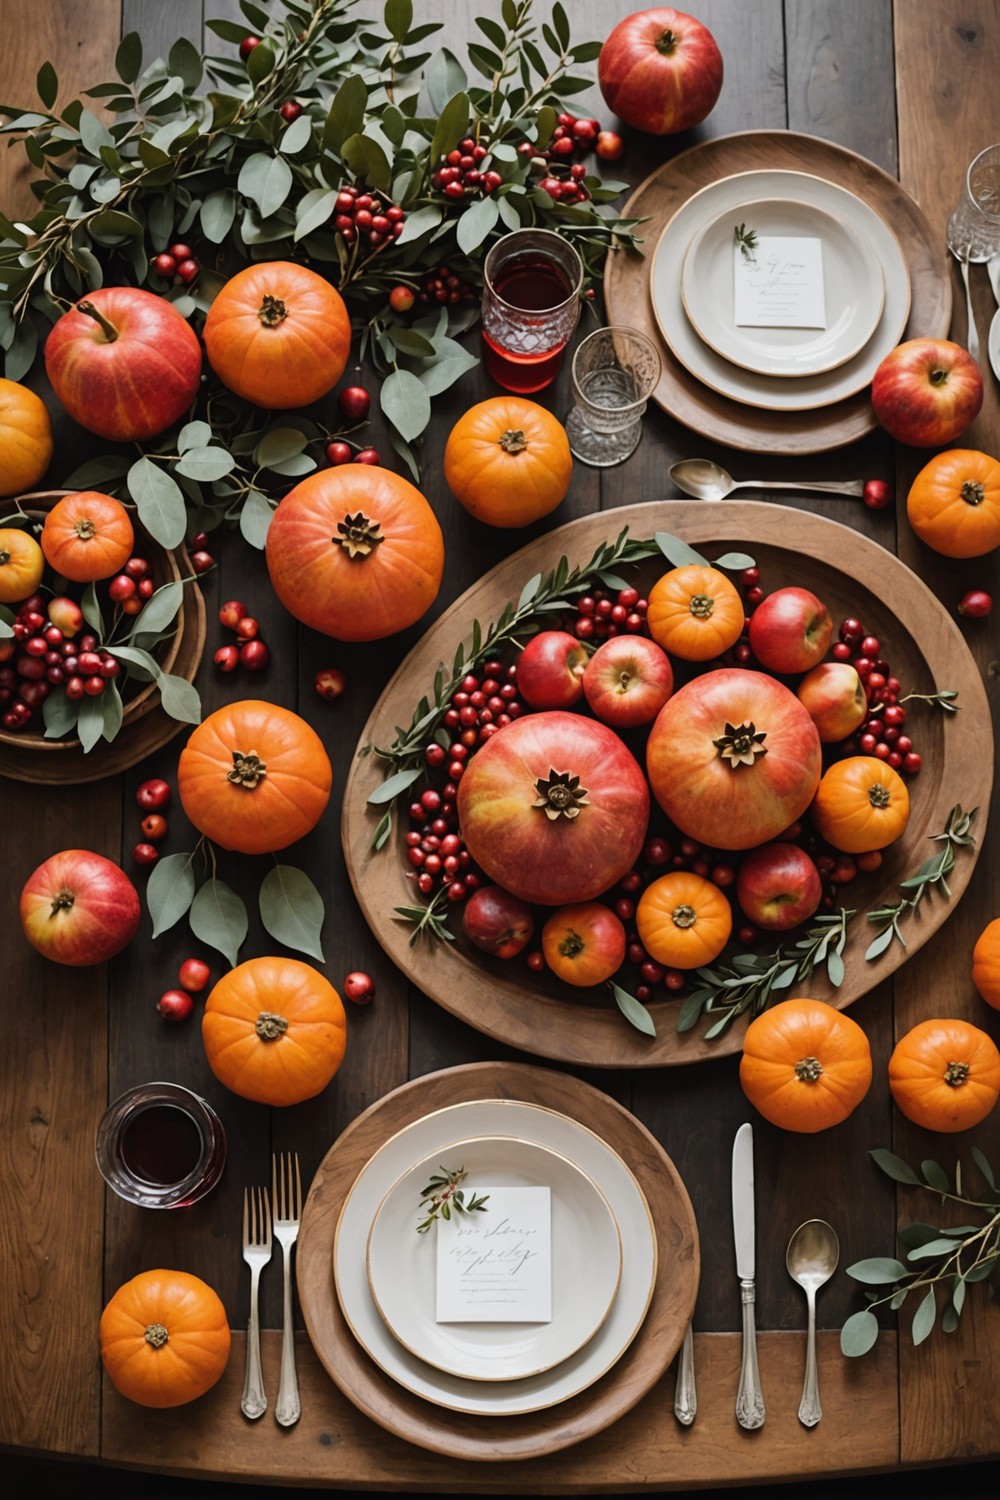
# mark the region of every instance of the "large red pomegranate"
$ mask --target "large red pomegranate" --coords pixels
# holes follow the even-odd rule
[[[807,809],[819,783],[822,767],[819,735],[807,711],[791,691],[765,673],[723,668],[694,678],[667,702],[654,723],[647,744],[647,768],[653,793],[660,805],[683,833],[711,847],[732,850],[747,849],[776,838]]]
[[[459,785],[458,807],[461,830],[471,856],[493,881],[525,901],[554,906],[587,901],[611,887],[634,865],[646,836],[650,795],[641,769],[621,739],[607,727],[575,713],[552,711],[533,714],[507,725],[471,757]]]

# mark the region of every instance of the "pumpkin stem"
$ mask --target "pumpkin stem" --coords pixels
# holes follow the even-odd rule
[[[59,911],[68,910],[74,905],[75,900],[75,896],[73,892],[66,888],[62,888],[52,899],[50,910],[50,916],[55,916]]]
[[[11,557],[9,549],[4,548],[0,548],[0,566],[4,566],[10,563]]]
[[[528,445],[526,435],[522,429],[507,429],[498,440],[498,444],[504,452],[511,454],[517,454],[527,449]]]
[[[985,496],[984,486],[981,482],[972,480],[965,480],[962,485],[960,493],[961,499],[971,506],[977,506],[983,503]]]
[[[869,788],[868,795],[871,806],[877,809],[882,809],[889,805],[891,799],[891,795],[888,789],[882,783],[875,783]]]
[[[74,530],[79,540],[85,542],[91,540],[97,533],[97,527],[92,519],[88,518],[83,518],[75,523]]]
[[[336,527],[339,534],[332,537],[331,541],[345,549],[350,559],[364,558],[371,554],[375,547],[386,539],[379,532],[379,522],[370,520],[360,512],[353,516],[349,515]]]
[[[970,1069],[968,1064],[963,1062],[949,1061],[944,1074],[944,1081],[953,1088],[957,1088],[966,1082]]]
[[[167,1344],[169,1335],[166,1327],[162,1324],[154,1323],[146,1326],[144,1340],[154,1348],[160,1348]]]
[[[711,596],[701,593],[696,593],[689,599],[689,610],[692,616],[701,619],[707,618],[712,614],[714,607],[714,600]]]
[[[676,49],[678,42],[676,35],[671,29],[667,28],[655,41],[656,50],[663,56],[671,56]]]
[[[766,737],[766,732],[757,732],[754,722],[745,722],[738,728],[726,721],[724,734],[713,742],[719,751],[721,759],[729,762],[731,769],[736,770],[742,765],[752,766],[756,757],[764,755],[767,751],[762,742]]]
[[[697,914],[694,908],[687,904],[681,904],[674,909],[671,915],[674,923],[678,928],[686,929],[693,927],[697,920]]]
[[[823,1066],[816,1057],[809,1055],[797,1061],[794,1070],[796,1076],[801,1082],[810,1083],[816,1082],[823,1073]]]
[[[86,299],[77,303],[76,310],[94,319],[99,325],[108,343],[114,343],[119,338],[119,333],[115,326],[107,319],[93,303]]]
[[[284,301],[269,294],[264,294],[258,313],[258,317],[262,325],[267,328],[277,327],[287,316],[287,309]]]
[[[575,958],[584,950],[585,944],[583,939],[575,931],[571,930],[559,944],[559,953],[568,958]]]
[[[288,1030],[288,1020],[282,1016],[274,1013],[263,1011],[258,1016],[255,1025],[256,1034],[262,1041],[272,1041],[280,1038]]]
[[[583,807],[587,805],[587,789],[580,787],[580,778],[568,772],[557,772],[550,767],[549,776],[540,778],[534,784],[539,799],[531,805],[536,808],[542,809],[549,820],[554,821],[563,816],[571,820],[576,818]]]
[[[233,752],[233,768],[227,772],[227,781],[250,790],[255,789],[259,783],[266,775],[266,763],[262,762],[256,751],[252,750],[245,753]]]

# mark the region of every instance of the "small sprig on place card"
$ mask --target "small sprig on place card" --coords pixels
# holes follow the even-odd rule
[[[734,227],[734,242],[738,246],[745,261],[752,264],[756,261],[757,236],[756,231],[742,223]]]
[[[417,1233],[426,1233],[437,1218],[449,1220],[453,1212],[465,1213],[486,1211],[489,1195],[480,1196],[472,1195],[466,1202],[466,1195],[459,1185],[466,1179],[467,1171],[464,1167],[451,1171],[442,1165],[439,1169],[440,1175],[435,1174],[420,1194],[420,1211],[426,1215],[417,1226]]]

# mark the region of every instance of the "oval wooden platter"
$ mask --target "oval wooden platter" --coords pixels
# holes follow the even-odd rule
[[[650,298],[649,267],[659,236],[676,211],[694,194],[719,179],[754,170],[775,169],[803,172],[826,178],[863,200],[885,220],[897,237],[909,272],[912,302],[903,338],[947,336],[951,322],[952,294],[944,236],[934,232],[920,207],[888,173],[856,153],[816,137],[784,131],[756,130],[706,141],[665,162],[636,189],[623,208],[623,215],[640,219],[645,253],[620,251],[608,256],[603,284],[609,323],[637,327],[654,339],[660,350],[663,371],[653,399],[671,416],[703,437],[736,449],[792,456],[830,451],[859,439],[877,426],[867,391],[816,410],[774,413],[745,405],[711,390],[681,365],[660,336]]]
[[[668,501],[626,507],[578,519],[532,543],[487,573],[436,621],[389,682],[363,732],[361,744],[390,745],[397,725],[409,725],[419,693],[430,690],[439,662],[450,659],[477,617],[486,628],[534,573],[552,568],[564,553],[572,564],[588,562],[596,547],[628,527],[633,538],[650,538],[657,531],[674,533],[713,558],[734,547],[753,553],[768,589],[791,583],[811,589],[828,604],[836,620],[855,615],[882,641],[905,692],[957,689],[960,712],[950,715],[933,706],[915,705],[908,724],[925,765],[909,783],[913,807],[905,836],[889,849],[879,872],[858,879],[846,897],[858,909],[844,954],[846,974],[836,990],[817,972],[805,992],[844,1009],[893,972],[937,931],[968,884],[984,836],[993,765],[991,720],[981,676],[957,626],[927,587],[895,557],[864,536],[824,517],[754,501]],[[416,986],[447,1010],[494,1039],[537,1055],[577,1065],[640,1068],[699,1061],[740,1050],[745,1016],[712,1042],[703,1040],[704,1024],[680,1036],[676,1031],[677,1000],[651,1003],[656,1037],[644,1036],[623,1020],[607,990],[583,991],[531,973],[521,960],[491,961],[466,941],[456,918],[454,944],[425,939],[411,945],[412,928],[394,915],[394,907],[415,900],[403,855],[405,807],[387,847],[376,854],[369,849],[378,810],[367,807],[367,798],[383,781],[375,756],[356,757],[343,794],[342,837],[350,879],[369,925],[388,955]],[[979,807],[975,846],[958,854],[950,879],[951,902],[930,894],[906,929],[907,949],[895,941],[879,959],[867,963],[863,953],[875,931],[865,920],[865,912],[899,899],[898,885],[937,849],[927,841],[944,829],[950,809]],[[645,588],[668,565],[651,560],[636,573]]]
[[[615,1100],[576,1078],[523,1064],[483,1062],[429,1074],[385,1095],[354,1121],[330,1149],[315,1175],[302,1216],[296,1254],[299,1299],[310,1338],[324,1367],[345,1396],[381,1426],[411,1442],[456,1459],[487,1461],[528,1459],[557,1451],[599,1433],[631,1409],[664,1373],[678,1350],[695,1305],[700,1269],[698,1234],[688,1194],[674,1165],[650,1132]],[[358,1172],[388,1139],[413,1122],[451,1105],[477,1099],[514,1099],[553,1110],[580,1122],[607,1143],[627,1164],[646,1197],[657,1240],[659,1269],[644,1325],[619,1361],[593,1386],[557,1406],[521,1416],[490,1417],[448,1411],[402,1389],[370,1360],[352,1335],[337,1301],[332,1269],[334,1239],[341,1208]]]

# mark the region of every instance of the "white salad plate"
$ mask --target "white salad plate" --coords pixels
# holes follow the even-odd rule
[[[428,1115],[399,1132],[371,1157],[354,1181],[338,1220],[333,1252],[334,1286],[344,1316],[355,1338],[380,1369],[407,1390],[439,1406],[461,1412],[491,1416],[521,1415],[542,1410],[570,1399],[597,1381],[620,1359],[641,1329],[653,1294],[657,1273],[657,1241],[646,1198],[627,1165],[608,1144],[576,1121],[554,1111],[514,1100],[473,1100]],[[620,1231],[621,1283],[605,1319],[587,1343],[551,1369],[517,1380],[470,1380],[432,1366],[401,1345],[380,1316],[368,1282],[366,1250],[374,1219],[384,1199],[403,1174],[432,1157],[449,1157],[473,1136],[509,1136],[538,1145],[567,1158],[592,1180],[607,1203]],[[554,1265],[554,1287],[562,1272]],[[434,1251],[431,1244],[412,1248]],[[400,1254],[411,1249],[397,1244]],[[421,1240],[413,1227],[413,1241]]]
[[[528,1140],[494,1136],[458,1142],[445,1153],[433,1152],[404,1173],[387,1193],[373,1219],[367,1246],[368,1281],[374,1303],[387,1326],[402,1346],[433,1367],[476,1382],[521,1380],[548,1371],[581,1349],[605,1322],[620,1286],[622,1255],[619,1228],[606,1198],[589,1176],[565,1156]],[[459,1168],[468,1172],[462,1187],[467,1199],[504,1187],[549,1187],[551,1196],[551,1318],[550,1322],[488,1321],[437,1322],[437,1225],[418,1235],[415,1228],[425,1216],[419,1195],[435,1172]],[[483,1210],[463,1216],[453,1212],[452,1219],[475,1221],[475,1228],[490,1228],[488,1200]]]
[[[682,301],[690,322],[705,343],[733,364],[776,377],[815,375],[837,367],[857,355],[872,336],[881,317],[885,299],[885,279],[882,266],[866,240],[840,218],[795,199],[764,199],[723,211],[693,236],[684,258],[681,285]],[[826,328],[745,326],[735,323],[734,272],[741,254],[752,260],[754,249],[740,250],[734,236],[739,224],[755,234],[758,242],[773,236],[818,239],[821,245]]]
[[[651,303],[661,335],[678,360],[694,377],[718,393],[744,405],[775,411],[814,410],[848,398],[869,384],[879,363],[901,338],[910,310],[910,283],[906,262],[897,238],[878,214],[854,195],[821,177],[783,170],[764,170],[738,174],[711,184],[688,199],[665,226],[649,267]],[[790,199],[840,218],[849,230],[868,242],[882,270],[885,290],[884,308],[873,335],[857,355],[832,370],[791,379],[747,370],[731,362],[704,343],[685,314],[681,288],[685,258],[693,237],[724,214],[736,214],[736,221],[752,224],[755,203],[779,198]]]

